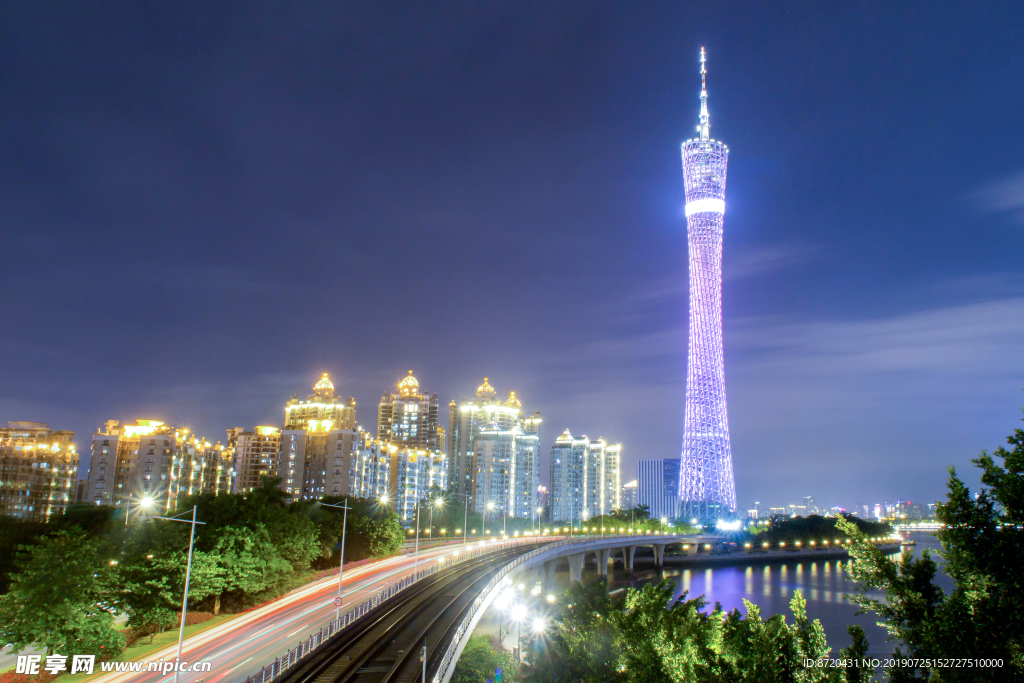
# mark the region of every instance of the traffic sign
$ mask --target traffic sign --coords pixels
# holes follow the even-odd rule
[[[336,597],[334,600],[334,605],[338,607],[342,606],[343,602],[343,601],[342,597]]]

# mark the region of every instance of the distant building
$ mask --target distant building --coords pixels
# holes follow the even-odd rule
[[[241,427],[227,430],[228,445],[233,451],[233,466],[236,474],[232,489],[233,493],[245,493],[261,486],[262,477],[276,477],[279,469],[278,459],[281,446],[281,427],[257,426],[254,430],[248,431]]]
[[[537,504],[537,488],[539,484],[539,434],[540,417],[535,417],[517,422],[511,429],[504,429],[494,420],[478,431],[474,446],[475,473],[474,510],[481,512],[493,506],[498,513],[511,517],[533,518]]]
[[[350,489],[354,481],[355,453],[365,445],[367,434],[356,424],[355,401],[351,398],[346,402],[336,393],[328,375],[324,375],[313,387],[313,393],[303,402],[293,396],[285,406],[285,424],[281,432],[277,474],[282,480],[280,485],[293,501],[316,499],[332,495],[353,495]]]
[[[638,481],[634,479],[634,480],[622,485],[620,497],[620,501],[622,509],[627,510],[637,507],[637,493]]]
[[[389,505],[393,503],[390,493],[390,486],[391,456],[386,446],[382,446],[378,440],[367,438],[362,446],[354,456],[352,465],[350,491],[352,495],[359,497],[385,501]]]
[[[0,428],[0,514],[28,521],[46,522],[51,516],[62,514],[69,504],[75,502],[77,487],[78,454],[73,443],[74,431],[52,431],[47,423],[13,421],[7,423],[7,428]]]
[[[448,479],[447,458],[442,454],[425,450],[415,450],[411,448],[399,448],[392,444],[388,446],[389,456],[389,476],[388,489],[394,496],[391,500],[400,519],[407,522],[415,520],[417,502],[426,498],[431,487],[435,486],[443,489]]]
[[[377,438],[380,442],[393,444],[399,447],[407,447],[434,452],[443,452],[443,428],[439,436],[438,414],[438,399],[436,394],[428,396],[419,392],[419,383],[410,370],[408,376],[398,383],[398,393],[383,394],[379,404]]]
[[[346,402],[336,393],[327,373],[313,386],[313,392],[304,400],[300,400],[295,394],[287,403],[285,409],[285,429],[303,429],[311,421],[323,422],[328,419],[334,429],[350,430],[356,428],[356,403],[351,396]]]
[[[585,467],[585,475],[584,490],[585,494],[584,505],[588,517],[604,515],[620,508],[621,479],[620,472],[621,444],[608,444],[601,437],[589,443]]]
[[[674,518],[677,508],[680,459],[658,459],[656,460],[641,460],[637,462],[637,504],[648,506],[652,518]]]
[[[83,502],[120,507],[139,504],[147,498],[153,501],[152,511],[167,511],[173,509],[181,496],[203,493],[230,493],[234,473],[231,448],[225,449],[220,442],[213,444],[183,428],[177,428],[158,420],[140,419],[133,424],[122,425],[118,420],[108,420],[102,429],[92,435],[89,472]]]
[[[786,516],[786,508],[782,507],[770,507],[769,510],[769,517]]]
[[[539,430],[542,420],[539,412],[527,417],[514,391],[504,403],[496,397],[496,392],[485,377],[483,384],[478,387],[475,399],[450,402],[449,428],[446,435],[449,470],[448,490],[467,497],[472,510],[485,511],[489,502],[497,509],[505,508],[505,514],[533,516],[532,507],[536,506],[536,489],[539,484]],[[505,472],[500,471],[500,463],[503,457],[501,443],[511,440],[516,444]],[[478,446],[477,442],[484,428],[488,430],[487,438],[488,444]],[[491,472],[491,458],[497,458],[499,472]],[[479,460],[481,456],[488,459],[486,466]],[[476,478],[482,475],[486,481],[479,483]]]
[[[551,451],[551,510],[555,521],[583,520],[621,509],[621,477],[620,472],[621,444],[607,444],[602,437],[592,442],[585,435],[575,439],[567,429],[555,442]]]
[[[584,507],[585,468],[590,439],[584,437],[576,439],[566,429],[556,440],[552,447],[550,455],[550,513],[552,521],[570,523],[579,522],[582,518]]]

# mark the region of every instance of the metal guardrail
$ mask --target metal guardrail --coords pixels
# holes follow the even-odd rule
[[[434,561],[412,575],[392,584],[361,604],[312,634],[307,638],[255,674],[247,677],[244,683],[268,683],[278,678],[301,659],[326,642],[334,635],[374,608],[416,582],[441,570],[468,559],[474,558],[496,550],[505,549],[526,542],[537,542],[541,537],[533,536],[506,540],[502,542],[491,542],[465,552],[459,550],[457,555],[442,557],[440,561]]]

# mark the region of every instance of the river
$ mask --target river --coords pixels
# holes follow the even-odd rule
[[[789,603],[796,591],[800,590],[807,601],[807,612],[810,619],[820,619],[834,654],[851,643],[846,625],[859,624],[867,634],[871,656],[883,656],[892,654],[893,645],[887,642],[886,630],[876,625],[874,614],[855,615],[859,608],[846,598],[855,592],[856,583],[849,578],[847,571],[849,559],[833,559],[768,565],[762,564],[687,568],[667,567],[662,571],[636,571],[631,581],[612,581],[611,590],[620,589],[630,586],[637,587],[666,578],[675,581],[677,597],[688,590],[690,598],[703,594],[710,604],[708,610],[718,601],[727,612],[737,607],[745,615],[744,599],[759,605],[763,619],[779,613],[785,615],[788,623],[793,624]],[[912,548],[918,557],[926,547],[934,553],[940,546],[934,535],[927,532],[911,532],[911,538],[918,544]],[[944,574],[940,574],[940,583],[948,591],[952,584]],[[875,598],[885,597],[880,593],[868,593]]]

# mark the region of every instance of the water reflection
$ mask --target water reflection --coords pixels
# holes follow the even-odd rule
[[[875,624],[874,615],[856,615],[858,607],[844,597],[855,591],[856,585],[847,575],[847,562],[843,560],[821,560],[774,565],[757,565],[697,568],[669,567],[662,571],[635,572],[632,582],[615,582],[612,587],[637,586],[667,578],[676,582],[676,597],[687,591],[691,597],[703,594],[709,603],[709,611],[717,601],[727,610],[738,609],[745,614],[744,599],[758,605],[764,618],[782,612],[792,624],[792,615],[788,605],[795,591],[800,590],[807,601],[807,612],[811,619],[820,619],[832,646],[836,648],[848,646],[850,639],[845,627],[851,624],[859,624],[865,629],[873,652],[891,653],[892,647],[886,640],[886,631]],[[925,547],[937,548],[938,544],[931,534],[916,534],[915,555]],[[882,598],[881,594],[870,593],[872,597]]]

